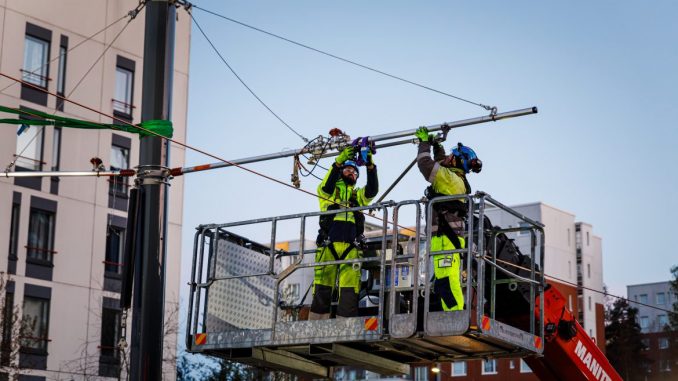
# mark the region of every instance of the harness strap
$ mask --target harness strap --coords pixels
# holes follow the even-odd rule
[[[438,210],[438,230],[436,233],[436,235],[440,236],[442,232],[454,245],[456,249],[461,249],[461,243],[458,236],[449,225],[449,224],[445,218],[444,214]]]
[[[350,251],[356,247],[355,243],[350,243],[348,247],[343,251],[341,255],[338,255],[333,242],[329,242],[329,244],[325,247],[328,247],[335,260],[339,261],[340,260],[344,260]]]

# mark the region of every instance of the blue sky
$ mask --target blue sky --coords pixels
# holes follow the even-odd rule
[[[670,266],[678,264],[674,238],[678,205],[674,189],[678,184],[674,112],[678,103],[678,25],[675,21],[678,3],[670,1],[530,2],[368,1],[194,1],[196,5],[314,47],[476,102],[498,106],[500,112],[537,106],[540,114],[453,130],[449,142],[461,141],[473,147],[484,162],[483,172],[469,179],[475,190],[484,190],[507,205],[541,201],[567,211],[594,226],[594,233],[603,238],[604,280],[614,293],[625,295],[625,285],[668,280]],[[336,126],[355,136],[375,135],[485,115],[481,108],[360,69],[229,22],[195,9],[193,15],[238,74],[279,115],[305,137],[323,135]],[[191,51],[188,143],[230,160],[299,148],[304,143],[267,112],[226,68],[194,26]],[[202,223],[224,222],[316,210],[317,199],[234,168],[186,175],[183,245],[185,268],[189,268],[194,227]],[[375,157],[383,190],[387,187],[415,156],[417,147],[409,145],[380,150]],[[413,170],[389,197],[396,200],[420,198],[425,185],[420,174]],[[292,168],[291,158],[248,165],[252,168],[287,182]],[[215,162],[211,158],[188,152],[187,165]],[[319,181],[304,177],[302,187],[313,192]]]

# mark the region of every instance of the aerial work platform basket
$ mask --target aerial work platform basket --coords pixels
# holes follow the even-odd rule
[[[330,377],[334,366],[353,366],[385,375],[410,374],[409,364],[482,358],[521,357],[542,354],[544,341],[543,306],[544,279],[541,274],[544,251],[544,226],[503,205],[483,192],[472,195],[448,196],[439,198],[384,203],[363,207],[280,216],[229,223],[198,226],[195,237],[191,277],[186,343],[190,352],[214,355],[238,362],[316,377]],[[314,268],[348,264],[362,271],[359,313],[358,317],[307,320]],[[361,258],[315,263],[315,234],[318,216],[357,211],[367,213],[371,211],[381,224],[370,232]],[[431,215],[436,203],[463,199],[471,211],[465,229],[466,248],[434,252],[430,251]],[[433,290],[433,256],[460,253],[462,260],[462,282],[466,307],[459,311],[442,311]],[[294,241],[278,241],[276,230],[281,223],[298,225],[299,239]],[[240,230],[261,233],[260,227],[270,230],[270,242],[263,244],[244,237]],[[507,227],[493,226],[485,216],[490,212]],[[406,215],[414,217],[411,228],[400,226]],[[422,224],[422,208],[427,222]]]

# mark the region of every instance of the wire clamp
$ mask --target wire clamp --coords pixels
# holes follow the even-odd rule
[[[137,177],[135,180],[135,186],[146,185],[159,185],[161,184],[170,185],[170,181],[173,177],[171,174],[171,169],[167,167],[154,165],[143,165],[137,167]]]

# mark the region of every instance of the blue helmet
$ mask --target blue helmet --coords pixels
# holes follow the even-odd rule
[[[343,164],[342,169],[348,166],[349,166],[353,167],[356,171],[358,178],[360,174],[360,173],[358,165],[355,161],[351,160],[346,160]]]
[[[465,173],[469,173],[471,171],[478,173],[482,170],[482,162],[477,156],[474,150],[469,147],[465,146],[460,142],[459,142],[456,148],[452,149],[452,155],[460,159],[461,161],[461,165]]]

